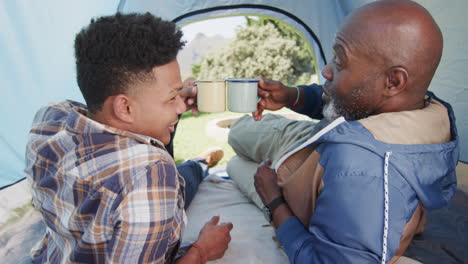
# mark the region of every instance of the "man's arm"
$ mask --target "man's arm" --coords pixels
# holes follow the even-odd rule
[[[267,160],[261,164],[261,165],[257,170],[257,172],[254,177],[254,184],[257,192],[265,205],[269,204],[278,197],[282,196],[282,192],[281,187],[278,186],[277,181],[277,176],[275,171],[268,167],[271,166],[271,162]],[[287,203],[282,203],[275,209],[271,212],[272,216],[273,223],[275,228],[278,229],[281,224],[289,218],[294,216]]]
[[[312,118],[321,120],[323,117],[322,111],[323,109],[323,105],[322,96],[323,90],[321,85],[314,84],[307,86],[298,86],[299,90],[299,98],[297,106],[290,106],[289,108],[294,111],[298,113],[306,115]]]
[[[322,86],[315,84],[308,86],[290,87],[286,86],[280,82],[261,78],[258,85],[258,95],[262,98],[257,105],[257,110],[252,114],[255,120],[260,120],[264,110],[278,110],[284,107],[288,107],[294,111],[308,116],[315,119],[323,119],[322,111],[323,107],[322,94]]]
[[[327,181],[317,200],[316,207],[309,226],[304,226],[296,216],[290,217],[281,223],[277,230],[278,239],[284,247],[291,263],[379,263],[382,252],[382,239],[384,222],[383,215],[383,199],[379,199],[382,194],[379,189],[383,189],[375,178],[363,174],[357,177],[348,175],[343,177],[355,179],[336,178],[331,181]],[[406,219],[397,213],[393,216],[402,222],[401,229],[391,223],[389,233],[387,262],[392,257],[398,246],[405,220]],[[369,193],[375,193],[378,195],[369,197]],[[394,190],[394,194],[399,195],[398,191]],[[397,201],[403,203],[401,199]]]
[[[224,254],[228,247],[229,242],[231,241],[230,232],[233,227],[232,223],[224,223],[218,224],[220,217],[215,215],[211,220],[207,222],[200,232],[199,236],[197,241],[191,245],[186,255],[176,261],[179,264],[204,263],[207,261],[214,260],[221,258]]]
[[[273,224],[277,230],[277,236],[292,263],[375,263],[380,261],[382,250],[382,238],[384,222],[383,217],[383,189],[381,179],[375,176],[371,176],[365,171],[357,171],[347,174],[334,170],[323,176],[327,179],[316,203],[316,207],[309,226],[304,226],[285,203],[276,208],[272,213]],[[406,207],[406,202],[397,189],[392,188],[390,194],[393,206],[388,236],[388,260],[392,257],[399,244],[401,233],[407,220]],[[281,189],[276,182],[276,173],[265,164],[259,168],[255,177],[255,188],[266,205],[281,194]]]

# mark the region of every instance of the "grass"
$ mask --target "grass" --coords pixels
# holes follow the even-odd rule
[[[240,116],[241,115],[229,112],[213,113],[199,113],[198,116],[193,116],[191,112],[185,112],[182,116],[177,128],[176,135],[174,141],[174,154],[176,163],[179,164],[186,160],[194,157],[206,150],[213,147],[221,147],[224,151],[224,157],[218,165],[224,165],[228,162],[230,158],[234,156],[234,152],[227,142],[228,141],[220,141],[206,135],[206,127],[209,122],[216,119],[221,119],[223,118]]]
[[[232,117],[239,117],[243,114],[229,112],[213,113],[199,113],[198,116],[193,116],[191,112],[185,112],[182,116],[178,125],[176,135],[174,141],[174,153],[176,164],[179,164],[186,160],[194,157],[206,150],[213,147],[221,147],[224,151],[224,156],[218,165],[226,165],[227,163],[235,154],[230,145],[225,141],[220,141],[206,135],[206,127],[209,122],[216,119],[220,119]],[[291,112],[291,110],[285,109],[276,112]]]

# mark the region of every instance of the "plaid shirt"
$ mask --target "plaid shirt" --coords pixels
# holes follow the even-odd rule
[[[87,111],[85,106],[70,100],[59,104],[46,106],[37,113],[30,132],[27,150],[25,171],[32,182],[34,205],[41,213],[46,226],[46,233],[43,239],[32,252],[33,261],[57,263],[72,262],[97,263],[160,263],[172,261],[179,247],[182,231],[186,218],[184,207],[184,180],[178,173],[175,163],[159,141],[149,137],[124,131],[98,123],[86,117]]]

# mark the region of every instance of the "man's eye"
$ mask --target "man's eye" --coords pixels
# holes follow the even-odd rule
[[[339,63],[339,58],[335,56],[334,55],[333,59],[335,63]]]
[[[333,60],[334,60],[335,65],[340,66],[341,66],[341,63],[339,59],[335,56]]]

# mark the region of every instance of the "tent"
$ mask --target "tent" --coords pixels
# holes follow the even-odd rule
[[[24,155],[28,132],[35,113],[40,107],[52,101],[68,99],[84,102],[76,83],[73,53],[73,42],[75,34],[93,17],[112,14],[116,12],[150,12],[165,19],[175,21],[180,27],[199,20],[218,17],[240,15],[264,15],[282,20],[293,26],[309,43],[315,55],[315,63],[320,71],[332,56],[331,51],[334,34],[346,15],[356,8],[373,0],[194,0],[102,0],[62,1],[58,0],[36,1],[20,0],[16,1],[1,1],[0,6],[0,80],[3,98],[0,108],[0,188],[5,188],[24,179]],[[444,33],[444,50],[442,60],[430,88],[439,97],[451,103],[455,110],[461,146],[460,160],[466,177],[466,163],[468,159],[468,88],[464,85],[468,84],[468,25],[464,20],[465,13],[468,8],[468,1],[460,0],[443,1],[437,0],[416,0],[431,12]]]
[[[315,55],[317,67],[320,71],[332,56],[331,49],[335,32],[345,16],[355,8],[371,0],[335,0],[331,1],[317,0],[272,1],[258,0],[217,0],[177,0],[173,1],[153,0],[118,0],[93,1],[89,0],[68,2],[54,0],[35,2],[21,1],[4,1],[0,4],[1,46],[0,77],[3,99],[0,109],[1,126],[0,134],[0,188],[14,183],[24,178],[24,155],[28,132],[35,112],[44,104],[66,98],[83,102],[82,98],[76,83],[73,53],[73,42],[75,34],[94,17],[119,12],[150,12],[165,19],[172,20],[181,26],[200,20],[217,17],[247,14],[268,16],[280,19],[295,27],[310,44]],[[465,85],[468,81],[468,75],[464,73],[468,67],[468,26],[464,21],[464,11],[468,9],[468,1],[454,0],[447,2],[435,0],[417,0],[431,12],[443,30],[445,45],[442,61],[430,88],[440,97],[451,103],[456,113],[458,130],[461,137],[461,161],[468,162],[468,114],[468,89]]]

